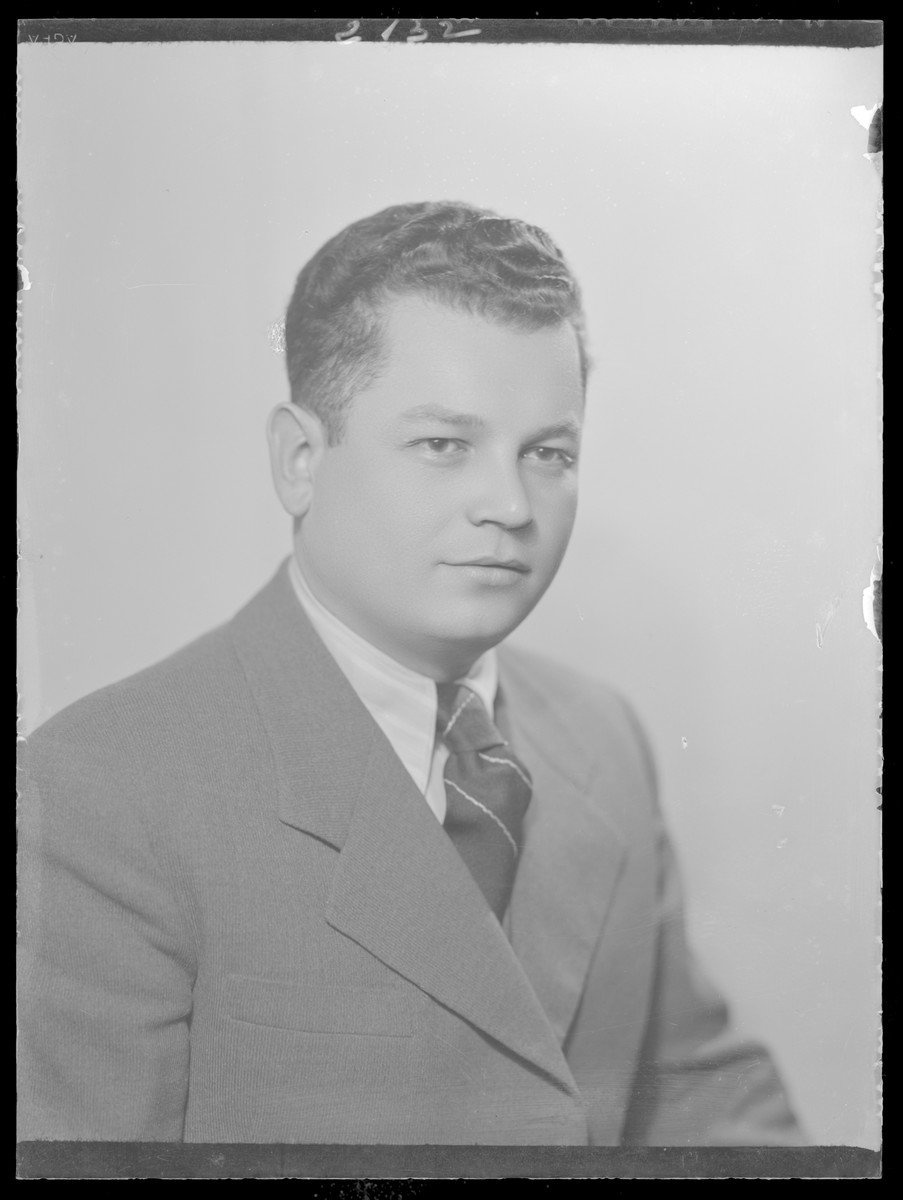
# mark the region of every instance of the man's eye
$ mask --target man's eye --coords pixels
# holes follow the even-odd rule
[[[538,446],[531,449],[526,453],[540,463],[570,467],[576,463],[576,456],[560,448],[545,446]]]
[[[461,448],[458,439],[445,438],[429,438],[421,440],[419,444],[426,447],[434,455],[446,457]]]

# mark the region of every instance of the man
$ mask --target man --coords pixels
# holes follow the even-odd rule
[[[796,1142],[800,1136],[766,1054],[729,1038],[723,1004],[698,977],[685,945],[674,866],[660,822],[649,755],[634,719],[618,696],[541,658],[499,646],[539,601],[559,567],[574,521],[587,359],[578,289],[556,246],[541,230],[460,204],[427,203],[393,207],[341,231],[300,272],[284,330],[292,399],[272,413],[268,431],[276,492],[294,522],[293,557],[235,619],[157,666],[74,704],[35,733],[26,751],[22,833],[21,1123],[23,1137],[240,1142],[670,1144]]]

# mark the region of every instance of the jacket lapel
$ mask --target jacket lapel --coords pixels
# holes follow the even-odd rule
[[[508,921],[511,944],[561,1044],[565,1039],[579,1002],[594,949],[598,943],[620,874],[625,853],[623,841],[602,810],[607,791],[618,784],[605,777],[605,763],[599,768],[595,747],[574,736],[561,712],[517,661],[519,656],[508,651],[500,655],[502,695],[513,747],[533,775],[534,791],[525,822],[524,845],[513,892]]]
[[[367,802],[357,806],[339,861],[327,916],[327,921],[433,997],[556,1079],[569,1093],[578,1094],[558,1042],[510,944],[463,861],[394,754],[377,754],[371,759]]]
[[[579,1098],[573,1078],[526,971],[462,861],[390,745],[314,631],[298,603],[284,567],[275,578],[232,622],[233,640],[269,738],[276,770],[279,818],[286,824],[327,841],[340,851],[326,916],[328,922],[424,991],[554,1078],[564,1090]]]

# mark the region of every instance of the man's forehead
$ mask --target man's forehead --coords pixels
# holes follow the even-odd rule
[[[469,312],[430,298],[418,295],[403,295],[389,299],[381,311],[386,366],[402,371],[426,370],[437,375],[450,374],[460,381],[505,374],[528,379],[538,371],[542,381],[554,382],[557,390],[565,386],[574,395],[583,395],[579,348],[576,331],[568,320],[529,330],[498,318]]]

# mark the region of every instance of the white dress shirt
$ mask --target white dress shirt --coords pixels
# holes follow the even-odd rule
[[[384,733],[439,821],[445,821],[446,799],[443,773],[449,750],[436,736],[437,696],[435,681],[404,666],[358,635],[328,610],[313,594],[294,556],[290,559],[289,574],[298,599],[316,631],[358,695]],[[493,714],[498,682],[498,666],[495,651],[491,650],[478,659],[466,676],[459,680],[477,694],[489,713]]]

